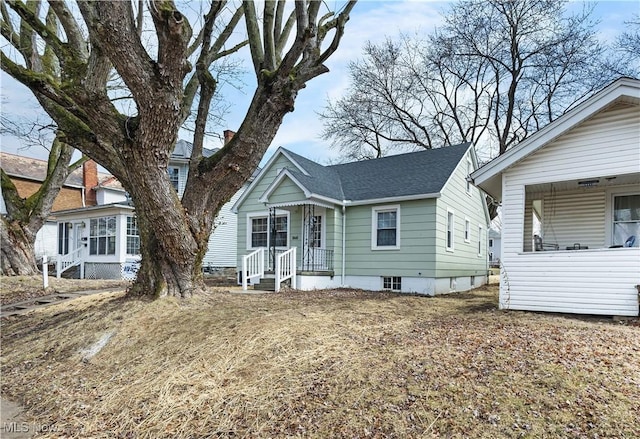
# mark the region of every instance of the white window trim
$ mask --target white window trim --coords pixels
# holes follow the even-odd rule
[[[395,205],[390,205],[376,206],[372,207],[371,224],[371,250],[400,250],[401,230],[401,217],[400,204]],[[396,246],[377,246],[377,214],[381,212],[396,211]]]
[[[182,175],[180,167],[171,165],[167,167],[167,174],[168,172],[170,183],[171,181],[171,172],[169,171],[176,170],[177,170],[177,186],[176,190],[179,191],[182,183]]]
[[[483,254],[482,244],[483,240],[483,231],[484,229],[482,225],[479,225],[478,228],[478,243],[477,241],[478,247],[478,251],[477,256],[482,258]]]
[[[114,214],[108,214],[103,216],[93,217],[88,219],[88,223],[87,242],[88,246],[87,250],[87,254],[92,257],[113,257],[119,254],[120,239],[119,239],[121,231],[120,228],[118,215]],[[99,222],[100,218],[107,220],[114,217],[115,223],[115,230],[113,235],[106,234],[104,235],[91,235],[91,221],[95,220]],[[96,252],[91,254],[91,242],[93,236],[94,239],[115,237],[114,253],[110,253],[105,249],[106,253],[100,253],[98,241],[96,241]],[[105,241],[105,246],[108,246],[108,240]],[[126,230],[125,232],[125,238],[126,236]],[[108,222],[107,227],[108,229]]]
[[[470,179],[470,175],[473,171],[473,165],[472,161],[470,157],[467,157],[467,163],[465,180],[466,184],[465,190],[467,194],[467,195],[472,196],[472,185]]]
[[[605,222],[605,246],[608,247],[613,245],[613,230],[614,226],[613,217],[614,197],[621,196],[636,195],[640,195],[636,187],[628,186],[616,188],[606,190]]]
[[[465,219],[464,240],[467,244],[471,242],[471,222],[469,218],[465,216],[464,221]]]
[[[448,208],[446,210],[447,213],[445,219],[445,245],[446,251],[450,252],[454,252],[455,248],[455,213],[452,209]],[[450,213],[452,215],[451,234],[451,245],[450,247],[448,241],[449,229],[449,217]]]
[[[129,237],[138,237],[138,248],[140,249],[141,242],[140,241],[139,225],[137,223],[137,218],[133,215],[127,215],[124,220],[125,236],[125,240],[124,244],[125,250],[126,255],[131,256],[131,255],[135,256],[140,254],[140,252],[136,253],[129,253],[128,243]],[[129,217],[136,221],[136,228],[139,234],[135,235],[128,235],[128,229]]]
[[[381,291],[402,292],[402,277],[400,276],[382,276],[381,279]],[[385,278],[390,278],[391,288],[385,288],[384,286],[384,282]],[[394,280],[395,278],[399,279],[400,287],[399,289],[395,289],[394,286]]]
[[[270,226],[271,228],[269,211],[262,211],[258,212],[251,212],[246,214],[246,250],[253,251],[259,248],[269,248],[270,244]],[[267,217],[267,247],[251,247],[252,238],[252,218]],[[290,212],[286,210],[276,210],[276,216],[287,216],[287,243],[285,247],[278,246],[277,249],[286,249],[290,248],[291,236],[291,225]]]

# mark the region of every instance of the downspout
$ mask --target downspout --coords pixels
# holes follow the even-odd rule
[[[486,277],[486,285],[489,285],[490,281],[491,272],[490,270],[489,251],[488,253],[489,247],[489,237],[490,225],[490,221],[487,225],[487,233],[485,241],[485,257],[486,271],[485,269]]]
[[[81,191],[82,207],[86,207],[85,194],[85,188],[83,187],[82,186]]]
[[[343,203],[342,208],[343,222],[342,227],[343,225],[342,236],[342,245],[341,278],[341,287],[346,287],[345,283],[346,251],[346,207]]]

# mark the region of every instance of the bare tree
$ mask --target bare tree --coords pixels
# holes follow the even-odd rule
[[[328,105],[322,115],[325,119],[324,137],[351,159],[383,154],[396,148],[410,149],[439,147],[469,141],[486,150],[486,156],[504,153],[508,148],[563,114],[619,74],[611,69],[602,69],[602,60],[606,47],[598,41],[591,8],[569,15],[566,10],[566,1],[550,0],[462,0],[451,6],[444,18],[444,25],[427,37],[406,36],[377,45],[367,44],[363,59],[351,64],[351,85],[344,97]]]
[[[56,123],[65,140],[95,160],[117,177],[132,197],[140,229],[142,264],[130,294],[187,297],[203,289],[201,265],[215,216],[221,207],[251,175],[274,137],[285,115],[293,110],[297,93],[309,80],[328,71],[324,63],[337,49],[354,2],[348,2],[340,12],[320,14],[322,3],[315,1],[296,1],[288,10],[286,1],[265,1],[260,21],[254,2],[246,1],[236,8],[224,1],[212,1],[204,16],[202,28],[196,32],[172,1],[151,0],[148,4],[153,26],[154,47],[146,46],[141,38],[143,3],[77,1],[78,16],[66,2],[50,1],[47,11],[37,11],[37,3],[4,0],[19,19],[15,25],[3,2],[2,35],[21,56],[23,64],[2,50],[2,68],[51,104],[42,106]],[[257,81],[257,85],[245,118],[232,140],[213,156],[205,158],[202,153],[208,110],[218,84],[209,69],[212,64],[245,46],[249,47]],[[179,129],[193,109],[196,115],[190,171],[183,198],[179,199],[168,177],[167,166]],[[115,106],[107,92],[108,77],[113,68],[128,89],[135,104],[136,114],[123,114]],[[33,69],[33,60],[40,61],[44,56],[37,50],[39,41],[60,66],[60,80]],[[229,40],[244,18],[247,41],[232,45]],[[84,28],[88,32],[89,45],[85,41]]]
[[[625,30],[618,36],[613,44],[612,56],[607,59],[608,63],[606,67],[617,72],[622,76],[638,76],[640,72],[640,14],[634,14],[631,19],[625,22]]]

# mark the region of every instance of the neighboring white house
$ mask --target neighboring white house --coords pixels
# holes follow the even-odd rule
[[[499,267],[500,263],[501,255],[501,234],[493,228],[489,228],[488,239],[489,263],[491,267]]]
[[[639,311],[640,259],[640,80],[621,78],[502,155],[470,175],[474,183],[502,204],[502,229],[500,307],[506,309],[592,314],[637,316]],[[534,234],[535,223],[539,223],[540,232]]]
[[[52,261],[59,255],[60,267],[66,269],[84,263],[84,276],[88,278],[117,278],[128,275],[127,270],[133,261],[139,260],[139,239],[134,208],[119,181],[113,176],[97,172],[97,167],[93,161],[90,166],[86,166],[71,175],[56,202],[57,207],[39,233],[36,242],[36,256],[48,255]],[[203,270],[210,272],[220,272],[229,271],[231,276],[235,274],[237,243],[237,219],[231,208],[249,184],[240,189],[221,209],[214,223],[215,227],[209,239],[208,250],[203,259]],[[3,169],[7,169],[20,189],[34,191],[43,179],[46,161],[3,154]],[[169,176],[181,198],[186,184],[192,144],[180,139],[176,144],[168,166]],[[203,154],[210,157],[216,151],[204,149]],[[226,131],[224,136],[233,136],[232,132]]]

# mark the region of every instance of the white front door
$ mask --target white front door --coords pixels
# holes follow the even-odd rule
[[[84,222],[75,222],[73,224],[72,233],[73,237],[72,246],[72,251],[80,248],[84,246],[84,241],[82,240],[84,231],[85,230],[85,226]]]
[[[325,218],[324,209],[316,207],[304,217],[303,225],[302,271],[319,271],[327,269],[328,261],[326,260],[325,241]]]

